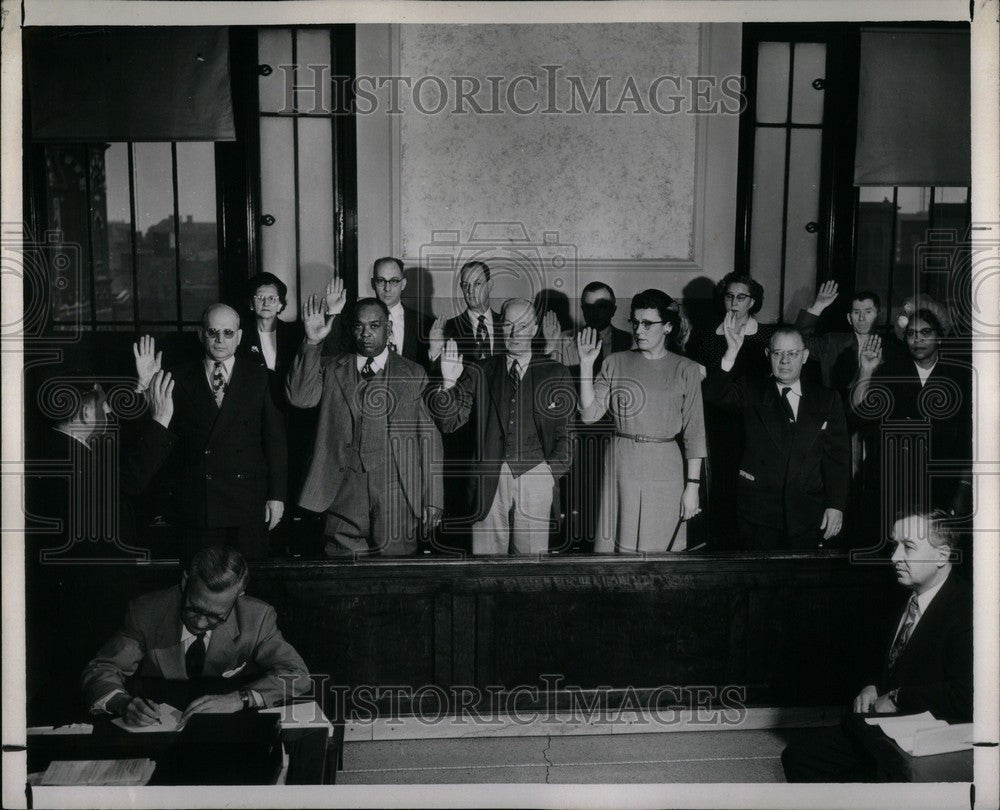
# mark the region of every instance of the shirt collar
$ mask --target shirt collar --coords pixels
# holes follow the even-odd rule
[[[404,312],[404,308],[401,302],[396,302],[398,303],[388,308],[390,316],[403,316]]]
[[[466,308],[466,315],[474,330],[478,327],[480,315],[474,313],[470,310]],[[484,323],[488,332],[492,334],[493,328],[493,322],[492,311],[487,310],[484,314]]]
[[[922,593],[916,595],[919,611],[919,615],[922,617],[932,601],[943,585],[947,580],[947,576],[951,574],[949,570],[949,574],[937,584]]]
[[[787,387],[790,388],[792,393],[801,398],[802,394],[801,387],[801,377],[793,383],[787,384],[775,379],[775,382],[780,396],[782,389]]]
[[[508,354],[506,357],[506,364],[507,372],[509,373],[515,360],[518,362],[519,370],[519,376],[522,380],[532,359],[529,355],[527,358],[521,357],[517,357]]]
[[[181,643],[184,644],[190,639],[192,640],[197,638],[197,635],[188,630],[182,620],[181,625]],[[204,638],[206,650],[211,637],[212,631],[209,629],[204,632]]]
[[[86,438],[83,437],[76,432],[70,429],[66,429],[61,426],[56,426],[54,429],[58,432],[68,436],[91,451],[92,447],[89,442],[90,436]]]
[[[753,316],[749,316],[744,332],[744,336],[754,335],[758,332],[759,324]],[[724,325],[724,321],[719,325],[715,331],[716,335],[725,335]]]
[[[386,365],[389,353],[388,345],[380,354],[372,358],[372,367],[375,372],[381,371]],[[355,358],[356,362],[356,369],[360,372],[367,362],[369,358],[360,354],[356,354]]]
[[[222,362],[227,380],[231,377],[232,371],[235,361],[235,354]],[[211,375],[216,361],[206,356],[204,359],[204,364],[207,374]]]

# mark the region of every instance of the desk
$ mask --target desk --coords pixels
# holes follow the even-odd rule
[[[914,757],[906,752],[877,726],[866,724],[864,715],[851,714],[846,721],[847,731],[856,737],[877,762],[879,782],[973,782],[973,750],[967,750],[920,757]]]

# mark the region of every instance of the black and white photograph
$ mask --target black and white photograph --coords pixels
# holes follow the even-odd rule
[[[990,808],[1000,803],[1000,602],[1000,2],[555,2],[0,0],[0,239],[2,418],[3,805],[13,807],[839,807]]]

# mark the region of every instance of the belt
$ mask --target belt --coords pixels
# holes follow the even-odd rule
[[[632,440],[636,442],[645,443],[668,443],[677,441],[677,437],[659,437],[640,434],[629,434],[616,431],[614,436]]]

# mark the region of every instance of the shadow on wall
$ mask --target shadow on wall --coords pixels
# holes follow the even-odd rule
[[[684,307],[691,326],[691,335],[687,346],[696,346],[704,335],[712,333],[721,321],[722,314],[715,297],[715,282],[703,275],[692,280],[685,285],[681,294]]]

